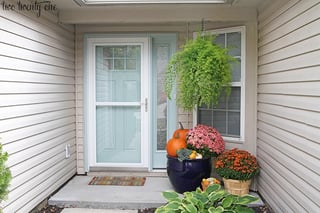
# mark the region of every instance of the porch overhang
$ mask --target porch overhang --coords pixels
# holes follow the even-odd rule
[[[180,23],[195,22],[199,23],[203,19],[207,21],[218,22],[236,22],[257,21],[257,12],[255,9],[247,7],[235,7],[222,5],[204,4],[161,4],[156,6],[152,5],[136,5],[120,5],[96,7],[80,7],[75,10],[68,10],[68,9],[60,11],[59,18],[60,22],[72,24],[122,24],[145,23]]]
[[[187,3],[193,4],[196,3],[206,3],[219,4],[223,4],[228,2],[228,0],[75,0],[73,1],[82,6],[83,5],[87,6],[90,5],[105,5],[124,4],[168,4]],[[235,0],[231,0],[232,3]]]

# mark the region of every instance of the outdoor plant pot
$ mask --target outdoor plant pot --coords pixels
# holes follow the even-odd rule
[[[193,191],[201,185],[202,179],[210,177],[212,163],[211,162],[211,158],[199,159],[187,160],[179,161],[178,158],[174,157],[167,156],[167,171],[169,179],[175,191],[179,193],[183,193],[187,191]]]
[[[229,179],[223,178],[224,185],[225,189],[228,193],[241,196],[247,194],[249,194],[249,188],[251,183],[251,179],[245,181],[239,180]]]

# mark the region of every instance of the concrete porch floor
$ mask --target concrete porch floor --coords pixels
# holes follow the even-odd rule
[[[87,176],[76,176],[72,179],[48,200],[49,205],[55,205],[66,209],[62,212],[65,213],[72,212],[71,208],[77,208],[74,212],[79,212],[79,208],[84,208],[81,212],[92,212],[93,209],[109,209],[104,211],[105,212],[111,211],[112,212],[137,212],[138,209],[155,208],[165,204],[166,200],[162,196],[162,191],[174,191],[169,181],[167,176],[162,173],[152,173],[152,175],[146,175],[146,181],[144,186],[125,186],[87,185],[93,176],[114,175],[109,173],[105,174],[97,173],[99,174],[91,174]],[[250,205],[255,206],[263,206],[264,204],[261,198],[259,201]],[[251,192],[255,196],[259,196],[257,193]],[[137,174],[131,174],[125,174],[128,175],[137,176]],[[86,211],[85,209],[91,209],[91,211]],[[123,174],[115,174],[119,176]]]
[[[88,185],[89,181],[95,176],[113,175],[115,174],[91,174],[87,176],[76,176],[72,179],[61,189],[49,199],[49,205],[55,205],[59,207],[69,208],[73,208],[75,207],[80,208],[103,209],[132,209],[153,208],[158,207],[166,203],[165,199],[162,196],[162,191],[173,190],[173,189],[167,177],[161,173],[150,175],[146,175],[146,181],[144,186],[121,186],[99,185]],[[142,174],[134,174],[130,173],[125,175],[138,176]],[[124,176],[121,174],[116,174],[119,176]]]

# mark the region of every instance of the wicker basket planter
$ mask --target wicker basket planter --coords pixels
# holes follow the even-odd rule
[[[230,179],[223,178],[224,186],[226,191],[231,194],[242,196],[242,195],[249,194],[249,188],[251,183],[251,179],[246,181],[242,181],[238,180]]]

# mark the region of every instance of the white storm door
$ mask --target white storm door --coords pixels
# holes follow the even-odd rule
[[[149,42],[148,38],[93,38],[89,46],[93,55],[91,62],[91,66],[93,73],[91,81],[92,93],[92,110],[93,114],[91,124],[93,128],[90,132],[91,138],[89,147],[90,165],[92,167],[98,166],[113,167],[127,167],[149,168],[149,162],[148,156],[149,150],[149,111],[148,107],[149,91]]]

